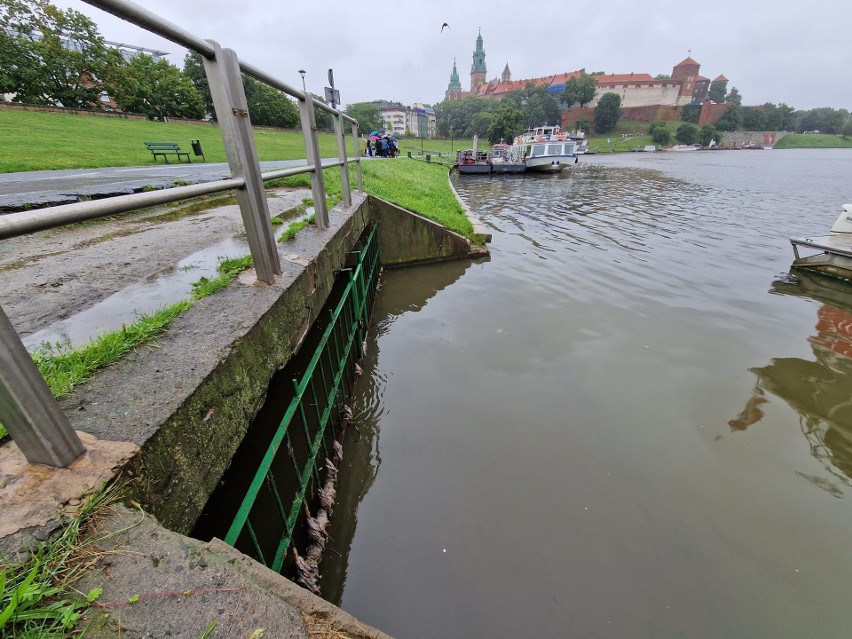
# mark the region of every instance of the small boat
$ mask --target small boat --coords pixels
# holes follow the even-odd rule
[[[577,149],[577,142],[570,139],[569,134],[561,131],[559,125],[538,127],[516,137],[509,151],[511,155],[525,164],[527,169],[533,171],[558,172],[569,166],[578,162]]]
[[[645,152],[656,152],[657,150],[656,146],[654,145],[646,145],[642,150]]]
[[[671,147],[671,151],[681,152],[688,151],[695,151],[699,149],[701,145],[693,144],[689,145],[683,144],[679,144]]]
[[[587,153],[588,149],[588,139],[586,139],[585,134],[582,130],[572,130],[566,134],[568,139],[576,143],[577,145],[575,151],[575,155],[582,155]]]
[[[462,150],[457,152],[456,168],[460,174],[491,174],[491,165],[486,152],[468,149],[469,150]]]
[[[503,143],[493,144],[489,157],[492,173],[524,173],[527,168],[525,164],[516,160],[511,154],[509,145]]]
[[[828,235],[790,239],[794,253],[793,268],[802,269],[852,281],[852,204],[844,204],[840,214]],[[815,254],[803,257],[799,253],[800,248],[814,249],[820,251]]]

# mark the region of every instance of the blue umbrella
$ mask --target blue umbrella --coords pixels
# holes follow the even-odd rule
[[[381,128],[373,131],[369,134],[372,136],[378,136],[384,134],[386,130],[385,128]]]

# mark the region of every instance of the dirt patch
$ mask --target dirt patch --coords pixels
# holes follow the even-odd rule
[[[184,209],[161,207],[106,220],[0,241],[0,302],[19,334],[25,336],[90,306],[116,291],[171,269],[182,259],[195,252],[241,232],[243,228],[239,208],[234,204],[208,208],[195,202]],[[281,214],[302,202],[311,192],[306,189],[291,190],[277,189],[270,193],[268,204],[272,216]]]
[[[67,468],[56,468],[28,463],[13,441],[0,448],[0,510],[4,514],[0,524],[0,539],[25,528],[44,526],[63,515],[74,515],[87,494],[99,488],[103,482],[112,479],[115,469],[122,466],[140,450],[134,443],[99,440],[88,433],[78,432],[87,451]]]

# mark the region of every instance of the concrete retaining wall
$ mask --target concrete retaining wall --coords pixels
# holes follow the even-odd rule
[[[441,226],[381,200],[356,195],[354,207],[346,211],[339,207],[330,213],[331,229],[322,232],[310,226],[280,249],[284,272],[271,286],[256,282],[251,271],[216,295],[204,299],[177,320],[156,348],[136,350],[133,356],[108,369],[62,403],[74,428],[107,440],[135,442],[142,449],[128,467],[135,480],[136,499],[171,530],[189,533],[266,397],[269,381],[294,353],[327,300],[337,273],[369,222],[377,220],[383,263],[390,266],[464,258],[487,254]]]

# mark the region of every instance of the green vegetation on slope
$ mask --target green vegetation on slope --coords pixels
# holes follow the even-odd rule
[[[780,139],[773,147],[777,149],[804,148],[845,148],[852,147],[852,137],[844,138],[838,135],[818,134],[790,134]]]
[[[0,636],[27,638],[68,637],[86,610],[101,596],[102,589],[96,588],[85,594],[76,591],[73,586],[102,556],[93,546],[93,540],[84,535],[104,507],[117,500],[118,492],[114,484],[88,497],[77,515],[69,521],[58,539],[48,542],[42,542],[22,564],[0,567]]]
[[[361,163],[364,188],[367,193],[398,205],[443,225],[453,231],[470,238],[474,229],[449,186],[446,167],[405,158],[365,160]],[[328,194],[341,193],[340,171],[337,167],[324,170],[324,181]],[[303,174],[275,182],[280,185],[292,187],[310,187],[310,176]],[[350,165],[350,181],[354,188],[356,182],[355,165]]]
[[[117,118],[0,109],[0,137],[4,142],[4,149],[0,159],[0,173],[23,171],[121,166],[154,165],[154,159],[142,143],[149,141],[177,142],[187,152],[192,153],[190,140],[200,140],[207,162],[227,162],[219,127],[214,124],[168,123]],[[255,142],[260,161],[273,160],[301,159],[305,157],[304,139],[300,131],[255,129]],[[323,157],[337,157],[336,140],[332,134],[320,134],[320,151]]]

